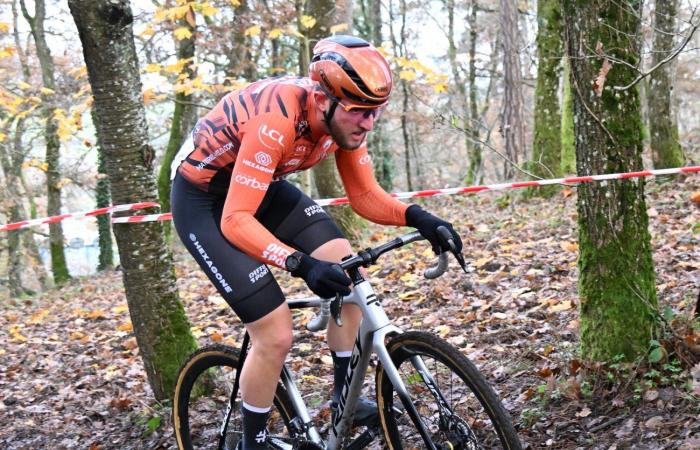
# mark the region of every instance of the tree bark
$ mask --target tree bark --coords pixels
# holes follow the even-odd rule
[[[162,211],[166,212],[170,211],[171,167],[173,161],[187,135],[190,131],[187,125],[192,122],[191,117],[194,113],[194,107],[191,103],[192,95],[187,95],[183,92],[175,93],[175,100],[169,138],[159,171],[158,182],[159,199]],[[196,29],[190,21],[194,22],[194,10],[190,4],[188,15],[191,15],[191,19],[183,18],[177,26],[187,28],[193,35],[189,38],[183,39],[178,42],[178,49],[177,56],[178,60],[190,60],[183,68],[179,75],[186,75],[188,80],[197,76],[191,65],[195,55],[195,35]],[[165,226],[166,236],[170,235],[171,222]]]
[[[571,63],[565,54],[563,60],[563,73],[562,77],[563,89],[562,109],[561,118],[561,160],[560,173],[565,174],[571,174],[576,172],[576,160],[574,134],[573,101],[573,96],[570,69]]]
[[[393,189],[393,181],[394,165],[392,153],[389,147],[389,140],[385,130],[383,121],[376,122],[373,131],[369,138],[369,151],[373,159],[375,177],[382,188],[389,192]],[[369,16],[366,18],[370,26],[370,33],[369,40],[377,47],[381,47],[383,41],[382,30],[381,2],[378,0],[370,0]]]
[[[331,27],[340,23],[347,23],[349,31],[352,27],[352,13],[353,1],[347,0],[338,3],[326,0],[309,0],[307,4],[306,12],[317,20],[315,24],[309,31],[308,38],[311,49],[320,39],[329,36]],[[345,195],[344,190],[338,176],[335,163],[332,159],[326,158],[312,168],[316,187],[321,198],[341,197]],[[326,209],[347,237],[352,240],[358,238],[365,226],[361,218],[346,204],[340,207],[336,206]]]
[[[656,332],[658,312],[650,239],[644,194],[644,179],[614,181],[608,184],[584,182],[578,188],[579,240],[579,283],[582,355],[587,359],[608,360],[620,354],[631,360],[645,353]],[[635,77],[634,69],[639,59],[638,37],[642,1],[622,2],[606,0],[593,3],[565,0],[563,4],[568,36],[567,42],[574,89],[574,104],[577,169],[579,175],[638,171],[642,169],[642,128],[640,106],[637,89],[631,89],[617,93],[604,86],[628,85]],[[606,53],[631,66],[616,63],[604,76]]]
[[[469,83],[469,95],[470,121],[469,128],[472,142],[469,160],[469,166],[465,180],[468,185],[481,183],[483,176],[483,162],[482,147],[480,143],[480,129],[482,121],[478,112],[476,74],[476,49],[478,34],[477,22],[478,14],[478,4],[477,0],[472,0],[468,22],[469,28],[469,71],[468,75]]]
[[[537,40],[538,58],[537,84],[535,94],[534,129],[532,156],[532,162],[529,168],[533,174],[542,178],[558,178],[561,174],[561,118],[558,94],[560,73],[560,65],[563,51],[559,0],[538,0],[537,6],[538,28]],[[536,195],[546,198],[553,196],[558,190],[558,186],[537,186],[527,191],[531,195]]]
[[[105,155],[106,169],[110,180],[112,200],[117,204],[157,200],[155,181],[151,172],[152,150],[148,144],[149,140],[141,91],[141,85],[132,29],[133,15],[127,0],[70,0],[68,3],[78,29],[93,95],[97,129]],[[126,297],[140,352],[155,397],[160,400],[170,398],[175,384],[178,367],[196,346],[176,288],[171,255],[165,242],[162,227],[158,221],[134,224],[115,224],[114,231],[119,250]]]
[[[504,168],[503,173],[504,179],[510,179],[514,176],[520,155],[525,155],[525,139],[523,117],[522,79],[518,40],[519,32],[517,3],[510,0],[500,0],[500,21],[503,39],[502,38],[503,52],[504,90],[501,122],[502,132],[505,143],[505,153],[508,160],[504,162]]]
[[[60,143],[58,135],[58,126],[54,117],[52,93],[42,93],[41,97],[45,122],[46,162],[48,166],[46,171],[47,193],[47,216],[53,216],[60,215],[62,205],[60,183]],[[29,14],[24,0],[19,0],[25,18],[30,25],[31,32],[35,42],[41,69],[43,86],[55,92],[55,84],[54,63],[46,39],[44,27],[45,11],[45,0],[35,0],[35,13],[33,17]],[[58,286],[71,279],[68,269],[64,249],[64,237],[61,222],[49,223],[51,263],[54,281]]]
[[[657,68],[650,76],[647,102],[649,119],[649,132],[653,165],[655,169],[679,167],[685,165],[685,157],[679,141],[677,120],[671,106],[673,89],[672,74],[675,63],[668,63]],[[656,0],[655,4],[652,67],[668,56],[673,50],[677,28],[675,24],[677,13],[678,0]]]
[[[111,269],[114,264],[113,245],[110,215],[102,215],[96,216],[98,227],[99,254],[97,271],[101,271]],[[96,208],[102,208],[110,205],[110,185],[108,176],[105,165],[105,156],[99,133],[96,133],[96,146],[98,157],[98,179],[96,187]],[[93,108],[91,114],[93,124],[97,124],[97,117]]]

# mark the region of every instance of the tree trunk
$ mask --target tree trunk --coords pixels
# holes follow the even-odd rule
[[[97,270],[101,271],[113,268],[114,261],[110,215],[103,214],[96,217],[98,226],[99,257]],[[96,208],[102,208],[110,205],[110,185],[108,176],[105,166],[105,156],[99,133],[96,133],[96,148],[98,156],[98,179],[96,187]],[[97,117],[93,108],[91,114],[93,124],[97,124]]]
[[[175,94],[174,110],[172,118],[169,138],[159,171],[158,182],[159,201],[163,212],[170,212],[171,170],[171,165],[183,142],[189,130],[186,125],[191,122],[190,118],[194,112],[194,106],[190,103],[192,95],[186,95],[183,91]],[[186,75],[188,80],[196,77],[196,73],[192,68],[193,61],[195,54],[195,46],[194,35],[196,31],[193,7],[189,5],[188,17],[181,20],[178,26],[187,28],[193,35],[189,38],[183,39],[178,42],[178,49],[177,56],[178,60],[190,60],[183,68],[179,75]],[[172,222],[168,222],[165,226],[166,236],[170,237],[170,231]]]
[[[614,181],[608,184],[584,182],[578,188],[579,240],[579,282],[582,354],[586,359],[607,360],[619,355],[632,359],[644,354],[656,332],[658,311],[643,179]],[[639,45],[635,37],[639,31],[642,1],[620,3],[614,0],[604,0],[593,3],[564,0],[564,17],[568,30],[568,51],[575,93],[574,104],[577,169],[579,175],[637,171],[642,169],[642,128],[640,106],[637,89],[616,92],[609,88],[602,89],[603,77],[606,86],[625,86],[636,77],[633,68],[639,61]],[[606,53],[630,65],[615,63],[604,77]]]
[[[561,160],[560,173],[565,174],[573,174],[576,170],[576,160],[574,134],[573,99],[570,64],[568,58],[565,54],[563,57],[563,73],[562,77],[563,91],[561,121]]]
[[[157,200],[156,188],[150,166],[153,151],[150,147],[141,92],[138,63],[133,38],[133,16],[128,0],[69,0],[69,6],[78,29],[93,95],[97,131],[100,136],[111,187],[111,197],[116,204]],[[171,255],[165,242],[160,221],[134,224],[115,224],[114,231],[119,250],[126,296],[135,333],[148,378],[156,398],[162,400],[170,397],[175,384],[178,367],[196,347],[184,309],[178,297]]]
[[[54,111],[52,97],[53,93],[41,93],[45,123],[46,158],[47,168],[46,172],[47,192],[47,216],[61,215],[61,191],[59,186],[60,178],[60,143],[58,135],[58,126],[54,117]],[[36,45],[37,53],[41,68],[43,87],[55,91],[55,83],[54,66],[50,50],[46,41],[44,26],[45,12],[45,5],[44,0],[35,0],[35,13],[33,17],[28,13],[24,0],[20,0],[20,4],[25,18],[30,25],[31,31]],[[49,223],[51,263],[54,281],[58,286],[71,279],[67,266],[64,249],[64,237],[61,222]]]
[[[562,33],[559,0],[538,0],[537,10],[538,22],[537,47],[538,51],[538,62],[537,83],[535,93],[534,129],[532,160],[529,169],[535,175],[542,178],[555,178],[560,176],[561,158],[561,119],[558,94],[560,73],[560,64],[562,57]],[[549,185],[536,187],[529,190],[529,194],[547,198],[552,196],[559,190],[558,186]]]
[[[478,33],[477,28],[477,22],[478,4],[476,0],[472,0],[470,14],[468,19],[470,40],[469,51],[469,95],[470,121],[469,128],[472,142],[471,151],[469,158],[469,166],[465,180],[468,185],[481,183],[483,175],[483,164],[482,147],[480,142],[480,129],[482,121],[478,112],[477,95],[476,74],[476,53],[477,37]]]
[[[514,176],[520,155],[525,155],[525,139],[523,117],[523,103],[521,65],[519,55],[519,35],[517,3],[510,0],[500,0],[500,22],[502,31],[504,86],[504,90],[501,122],[502,132],[505,143],[505,153],[508,160],[504,162],[504,168],[503,175],[504,179],[510,179]]]
[[[384,122],[380,120],[376,124],[369,138],[368,149],[373,159],[375,177],[382,188],[389,192],[393,189],[393,179],[394,165],[392,153],[389,147],[389,139],[384,128]],[[370,8],[368,20],[370,27],[370,34],[369,39],[377,48],[383,44],[382,30],[381,2],[377,0],[370,0]]]
[[[316,24],[308,31],[309,47],[313,47],[317,41],[328,36],[332,26],[341,23],[347,23],[349,31],[352,27],[352,13],[353,1],[347,0],[338,3],[326,0],[309,0],[307,4],[307,14],[313,16],[316,20]],[[339,179],[334,161],[329,157],[314,166],[312,170],[319,197],[323,198],[336,197],[341,197],[345,195],[342,185]],[[358,238],[365,226],[361,218],[347,205],[326,208],[328,212],[333,218],[346,236],[352,240]]]
[[[672,79],[672,74],[674,63],[672,62],[661,66],[651,73],[647,98],[648,113],[650,118],[649,125],[650,140],[653,165],[655,169],[679,167],[685,165],[685,157],[679,141],[677,119],[671,107],[673,86]],[[678,0],[656,0],[655,4],[652,67],[668,56],[673,49],[674,43],[674,37],[677,33],[675,22],[677,12]]]

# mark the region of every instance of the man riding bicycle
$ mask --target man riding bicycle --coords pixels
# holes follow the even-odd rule
[[[435,230],[441,225],[449,228],[459,253],[462,243],[451,225],[416,206],[403,204],[386,193],[376,182],[365,140],[388,101],[392,88],[391,71],[385,58],[368,42],[352,36],[334,36],[319,41],[314,48],[308,77],[287,77],[263,79],[224,96],[214,109],[201,118],[181,150],[183,161],[179,164],[173,183],[171,202],[174,224],[183,243],[244,324],[253,344],[241,374],[243,437],[239,449],[266,448],[266,423],[280,371],[292,342],[292,318],[282,292],[266,265],[271,264],[303,279],[313,292],[324,298],[350,294],[351,279],[335,264],[351,252],[351,247],[335,223],[315,202],[283,178],[296,171],[307,169],[333,154],[351,205],[358,214],[376,223],[417,228],[437,252],[450,249]],[[330,322],[327,339],[334,361],[334,389],[332,401],[337,403],[361,318],[358,307],[348,304],[343,311],[343,328]],[[359,406],[358,417],[376,414],[376,406],[366,400]]]

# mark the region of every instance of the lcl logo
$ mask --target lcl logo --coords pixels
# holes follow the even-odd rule
[[[268,129],[266,125],[262,125],[259,129],[259,139],[263,144],[269,148],[274,148],[274,146],[267,144],[269,143],[265,142],[271,140],[283,147],[283,140],[284,136],[278,131],[274,129]],[[264,139],[263,136],[269,138],[269,139]]]

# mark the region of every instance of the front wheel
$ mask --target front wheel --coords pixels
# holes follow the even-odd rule
[[[472,363],[455,348],[443,340],[424,332],[406,332],[395,337],[387,345],[387,349],[410,398],[403,404],[382,366],[377,367],[376,388],[380,418],[388,448],[392,450],[433,448],[438,449],[521,449],[521,445],[508,414],[487,382]]]
[[[176,386],[173,404],[173,419],[178,448],[184,450],[217,449],[234,450],[242,436],[242,427],[240,409],[241,399],[239,391],[236,401],[236,406],[230,413],[224,439],[219,435],[228,412],[231,394],[237,372],[239,357],[238,350],[224,345],[211,345],[194,352],[180,369]],[[272,410],[267,424],[270,438],[288,441],[291,434],[293,410],[286,392],[280,382],[276,392]]]

